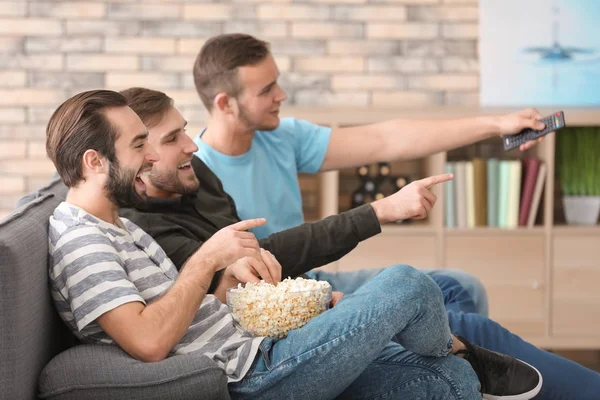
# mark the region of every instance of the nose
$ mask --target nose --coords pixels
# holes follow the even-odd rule
[[[158,153],[150,143],[148,142],[146,147],[147,151],[145,155],[145,159],[147,162],[154,163],[160,160],[160,157]]]
[[[190,154],[194,153],[198,151],[198,147],[190,137],[186,134],[184,134],[184,139],[183,137],[184,145],[184,151],[186,154]]]
[[[276,98],[277,103],[278,102],[282,102],[286,100],[287,99],[287,95],[285,91],[278,85],[277,86],[277,90],[278,90]]]

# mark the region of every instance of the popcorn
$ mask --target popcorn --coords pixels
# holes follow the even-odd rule
[[[328,309],[331,298],[331,287],[328,282],[299,278],[293,279],[287,278],[275,286],[264,281],[257,283],[247,283],[245,287],[240,284],[235,288],[229,289],[227,293],[227,302],[234,319],[243,330],[253,336],[285,337],[289,330],[298,328],[304,325],[312,318]]]

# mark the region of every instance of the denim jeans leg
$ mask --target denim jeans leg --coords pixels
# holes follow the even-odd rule
[[[351,385],[382,352],[392,339],[408,350],[426,357],[443,357],[447,355],[452,341],[440,290],[431,279],[408,266],[395,266],[384,270],[341,301],[332,309],[314,318],[302,328],[290,332],[286,338],[275,341],[267,339],[264,343],[271,347],[262,346],[262,356],[256,363],[256,367],[241,381],[229,386],[233,398],[246,399],[333,399]],[[463,380],[460,387],[466,389],[456,396],[465,399],[478,398],[479,385],[476,376],[451,371],[456,381]]]
[[[374,361],[370,363],[360,376],[336,399],[341,400],[390,399],[409,399],[448,400],[461,398],[473,392],[473,380],[463,379],[470,376],[476,379],[475,374],[470,364],[466,360],[454,356],[440,357],[422,357],[408,351],[396,343],[390,343]]]
[[[513,356],[534,366],[540,371],[544,379],[542,389],[535,399],[563,400],[572,399],[585,400],[598,399],[600,395],[600,374],[564,358],[540,349],[527,342],[504,328],[499,324],[489,319],[476,314],[471,314],[447,312],[452,333],[461,335],[473,343],[488,349]]]
[[[475,276],[460,270],[448,269],[423,269],[422,272],[432,277],[437,276],[443,276],[455,279],[461,287],[465,289],[473,300],[475,307],[474,312],[483,316],[488,317],[489,315],[489,302],[487,292],[482,282]],[[470,310],[463,309],[462,312],[470,312]]]
[[[476,278],[472,277],[469,279],[470,275],[459,271],[445,270],[419,270],[430,276],[441,289],[445,305],[447,310],[469,312],[487,312],[487,295],[484,288]],[[375,268],[373,269],[366,269],[333,273],[325,271],[317,270],[310,271],[307,275],[313,279],[324,280],[330,283],[334,291],[340,291],[346,294],[351,294],[366,282],[386,268]],[[457,278],[461,279],[468,284],[471,289],[470,291],[465,287],[461,283]],[[475,293],[480,299],[478,305],[473,297],[472,293]]]

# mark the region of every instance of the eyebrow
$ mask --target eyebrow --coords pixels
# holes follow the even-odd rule
[[[169,132],[165,134],[161,137],[161,141],[165,141],[167,139],[177,133],[181,130],[187,126],[188,122],[186,121],[184,121],[183,127],[174,129]]]
[[[131,140],[130,144],[133,144],[141,140],[143,140],[147,139],[148,135],[148,130],[137,135]]]
[[[277,80],[274,81],[270,83],[262,89],[259,93],[260,94],[267,92],[267,91],[277,83]]]

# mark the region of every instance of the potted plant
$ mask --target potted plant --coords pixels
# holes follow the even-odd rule
[[[558,174],[563,197],[565,216],[568,224],[576,224],[593,225],[597,222],[600,210],[600,127],[580,127],[567,129],[562,132],[557,133]]]

